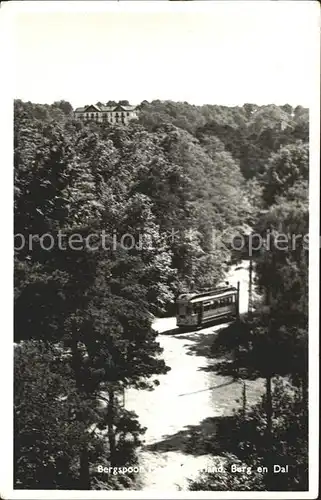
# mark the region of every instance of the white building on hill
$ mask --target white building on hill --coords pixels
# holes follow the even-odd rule
[[[138,118],[137,110],[137,106],[128,105],[124,105],[118,104],[114,106],[96,105],[89,105],[81,108],[77,108],[74,113],[76,119],[79,119],[84,121],[91,120],[99,122],[119,123],[127,125],[130,120]]]

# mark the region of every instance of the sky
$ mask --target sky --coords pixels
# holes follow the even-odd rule
[[[110,1],[103,2],[8,2],[16,5],[12,17],[14,52],[14,97],[40,103],[50,103],[62,99],[70,101],[74,107],[101,101],[127,99],[134,105],[144,100],[165,99],[200,104],[242,105],[247,102],[259,104],[285,104],[309,106],[313,89],[313,79],[317,65],[316,52],[318,44],[319,7],[317,2],[272,1],[228,2],[196,1],[192,2]]]

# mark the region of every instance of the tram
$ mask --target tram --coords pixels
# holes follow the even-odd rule
[[[176,303],[177,308],[176,321],[177,327],[186,329],[197,328],[215,321],[219,319],[236,319],[239,314],[239,293],[240,287],[238,281],[237,287],[231,286],[218,287],[214,289],[201,292],[193,292],[182,294],[177,298]]]

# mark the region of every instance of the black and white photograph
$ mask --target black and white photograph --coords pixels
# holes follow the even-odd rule
[[[4,104],[1,124],[5,206],[1,211],[9,230],[5,239],[2,351],[3,421],[1,428],[2,457],[0,495],[2,499],[163,498],[318,498],[318,398],[319,218],[320,6],[315,1],[163,1],[70,1],[52,2],[14,1],[1,4],[0,21],[2,36]]]

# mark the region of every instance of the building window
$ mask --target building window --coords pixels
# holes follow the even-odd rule
[[[94,119],[94,113],[91,113],[91,118]]]
[[[127,112],[127,116],[130,116],[130,114],[131,113]]]

